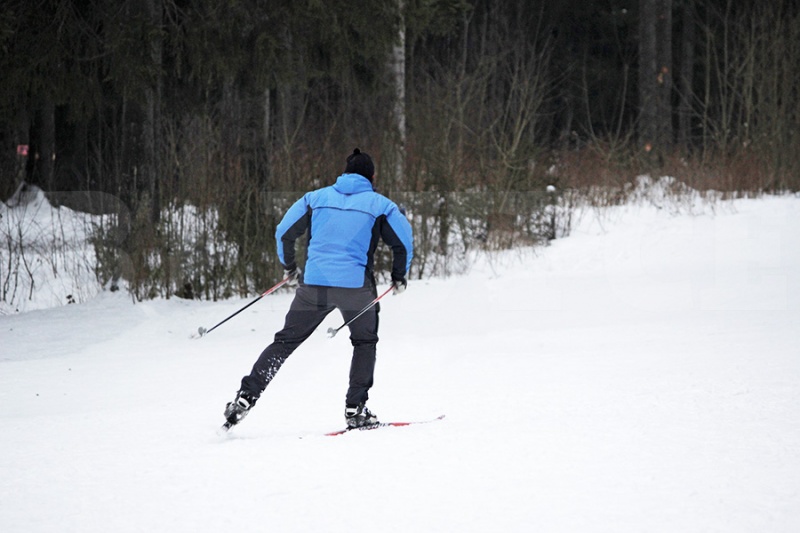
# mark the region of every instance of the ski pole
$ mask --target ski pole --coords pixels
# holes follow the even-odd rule
[[[362,315],[376,304],[385,296],[395,288],[393,283],[384,293],[378,296],[368,304],[355,316],[337,328],[332,327],[328,328],[327,333],[328,338],[332,338],[342,329],[350,324]]]
[[[209,333],[221,325],[245,310],[257,302],[264,297],[275,291],[282,286],[290,281],[291,277],[288,276],[272,287],[264,292],[255,299],[217,324],[208,330],[202,326],[198,328],[198,332],[201,337]]]

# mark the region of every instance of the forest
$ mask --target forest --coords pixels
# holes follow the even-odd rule
[[[376,188],[403,206],[415,230],[417,254],[412,273],[415,278],[453,273],[472,250],[539,244],[568,233],[571,209],[577,202],[622,203],[639,175],[672,176],[676,185],[733,195],[800,191],[800,6],[791,0],[562,0],[556,3],[537,0],[83,0],[4,0],[0,9],[0,200],[6,201],[30,186],[43,190],[52,204],[102,216],[91,230],[98,280],[114,288],[123,282],[136,299],[173,296],[214,299],[247,295],[271,285],[282,271],[275,255],[274,228],[287,207],[306,191],[331,184],[343,170],[346,156],[357,146],[374,156],[377,168]],[[8,274],[21,254],[7,230],[3,270]]]

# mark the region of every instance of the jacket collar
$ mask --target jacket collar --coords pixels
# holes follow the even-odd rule
[[[366,178],[360,174],[346,173],[339,176],[336,182],[333,186],[336,191],[343,194],[355,194],[365,192],[373,191],[373,184]]]

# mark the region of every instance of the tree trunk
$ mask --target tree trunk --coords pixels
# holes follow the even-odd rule
[[[694,42],[695,38],[695,24],[693,0],[684,0],[681,9],[682,30],[681,39],[680,79],[679,84],[680,97],[678,107],[678,143],[681,149],[689,151],[691,147],[692,105],[694,79],[693,74],[693,69],[695,54]]]
[[[151,222],[156,223],[160,217],[160,204],[158,180],[159,176],[159,166],[158,148],[160,144],[161,101],[163,82],[161,71],[162,67],[162,53],[163,45],[161,31],[163,20],[163,0],[146,0],[145,6],[148,26],[151,30],[151,35],[149,43],[149,58],[155,74],[145,90],[145,112],[143,128],[144,142],[144,158],[142,169],[145,186],[151,202]]]
[[[673,142],[672,105],[671,98],[673,87],[672,34],[672,0],[657,0],[657,7],[658,11],[656,22],[656,49],[658,69],[656,90],[657,98],[657,131],[656,142],[660,152],[662,153],[671,149]]]
[[[30,132],[31,126],[28,112],[24,108],[19,110],[16,121],[16,132],[15,139],[17,147],[17,163],[15,171],[16,175],[16,183],[14,183],[13,190],[15,190],[22,182],[26,181],[26,169],[30,155]]]
[[[672,15],[672,0],[640,0],[639,43],[639,127],[639,144],[648,152],[655,150],[654,155],[658,157],[668,150],[672,141],[671,95],[672,87],[672,56],[671,49]]]
[[[271,141],[272,137],[271,92],[269,88],[264,89],[263,106],[263,127],[262,142],[259,151],[261,153],[260,164],[262,165],[261,172],[259,172],[259,183],[267,190],[269,190],[271,173],[270,160],[271,149],[272,145]]]
[[[648,153],[653,149],[656,139],[658,113],[656,89],[657,58],[656,51],[656,36],[657,0],[639,0],[639,70],[638,74],[639,90],[639,143]]]
[[[40,175],[40,179],[39,183],[44,190],[52,191],[56,188],[54,180],[55,146],[56,135],[55,128],[55,106],[51,98],[47,98],[43,103],[40,112],[40,134],[39,159],[38,164]]]
[[[397,38],[392,49],[391,65],[394,99],[393,113],[394,131],[392,137],[392,158],[393,162],[392,175],[392,181],[399,189],[404,183],[406,135],[406,116],[405,85],[406,69],[404,0],[397,0],[397,4],[399,19],[399,26]]]

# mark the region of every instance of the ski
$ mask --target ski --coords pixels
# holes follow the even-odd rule
[[[381,422],[371,425],[352,428],[346,428],[341,430],[325,433],[324,436],[338,436],[349,432],[355,430],[361,431],[372,430],[384,427],[402,427],[412,425],[429,423],[441,420],[445,418],[444,414],[435,418],[427,420],[412,421],[406,422]],[[221,436],[225,435],[237,424],[226,421],[217,431],[217,434]]]
[[[375,424],[359,427],[347,428],[333,432],[325,433],[325,436],[338,436],[355,430],[362,431],[372,430],[384,427],[400,427],[412,425],[429,423],[444,419],[446,415],[441,415],[433,419],[407,422],[379,422]]]

